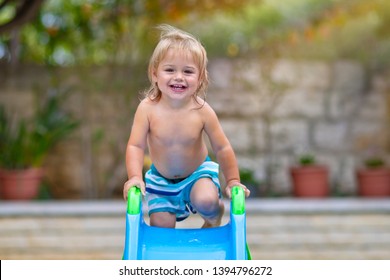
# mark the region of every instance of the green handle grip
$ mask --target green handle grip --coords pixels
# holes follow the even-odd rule
[[[128,190],[127,209],[127,213],[133,215],[140,214],[141,208],[141,192],[139,188],[134,186]]]
[[[237,215],[241,215],[245,213],[245,192],[242,188],[238,186],[234,186],[232,189],[231,194],[232,199],[231,201],[232,213]]]

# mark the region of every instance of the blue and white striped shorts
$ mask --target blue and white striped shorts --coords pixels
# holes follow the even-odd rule
[[[220,198],[221,197],[220,184],[218,175],[219,169],[219,165],[211,160],[208,156],[206,159],[191,175],[184,179],[178,180],[165,178],[159,173],[153,164],[150,169],[145,173],[146,193],[145,198],[148,204],[149,215],[158,212],[168,212],[176,214],[176,220],[181,221],[187,218],[191,214],[189,212],[196,213],[195,209],[192,206],[190,200],[190,193],[193,186],[199,178],[210,178],[218,189]]]

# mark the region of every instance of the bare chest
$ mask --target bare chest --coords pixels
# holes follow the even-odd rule
[[[168,147],[177,145],[181,146],[185,146],[192,145],[202,139],[203,125],[202,120],[196,114],[182,115],[175,115],[171,114],[173,115],[157,116],[152,118],[150,124],[149,141],[153,142],[151,143],[162,145]]]

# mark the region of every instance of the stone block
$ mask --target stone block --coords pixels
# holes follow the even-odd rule
[[[332,85],[332,89],[335,91],[345,95],[351,95],[351,94],[355,96],[360,94],[366,88],[366,84],[367,80],[365,71],[362,64],[352,61],[348,61],[344,60],[346,61],[341,61],[335,62],[333,69]]]
[[[252,140],[252,148],[259,153],[260,153],[267,150],[267,141],[266,136],[267,138],[266,131],[266,126],[265,122],[261,119],[260,118],[258,119],[254,119],[250,121],[249,120],[250,136]]]
[[[293,61],[289,60],[282,59],[277,62],[273,68],[271,73],[271,77],[272,81],[278,83],[288,85],[294,85],[299,84],[299,71],[297,71],[296,65]]]
[[[231,62],[227,60],[223,59],[215,59],[215,60],[209,62],[208,68],[210,80],[210,87],[217,88],[223,88],[225,89],[230,87],[233,76],[233,66]]]
[[[327,89],[330,85],[331,70],[329,64],[322,62],[297,62],[295,61],[282,59],[278,61],[272,70],[271,77],[274,82],[283,84],[291,86],[295,86],[299,85],[301,87],[311,89],[323,90]]]
[[[326,111],[328,115],[331,119],[346,119],[350,116],[358,114],[359,111],[362,107],[362,96],[355,96],[347,95],[342,92],[338,91],[328,92],[328,94],[326,97]]]
[[[358,118],[355,121],[352,126],[351,131],[352,146],[355,151],[366,152],[372,150],[379,150],[383,151],[386,150],[388,143],[388,122],[374,122]]]
[[[235,74],[234,83],[240,85],[239,88],[249,89],[253,90],[261,88],[263,83],[265,82],[262,75],[261,62],[255,59],[253,60],[248,60],[244,59],[239,61],[235,63]]]
[[[308,147],[309,145],[309,128],[308,123],[303,120],[295,119],[297,120],[291,119],[292,120],[282,119],[284,120],[279,120],[272,123],[270,128],[271,132],[272,152],[290,152],[301,146]]]
[[[277,104],[276,104],[274,112],[274,116],[279,117],[304,116],[302,117],[318,118],[324,116],[325,113],[324,98],[325,93],[321,91],[311,90],[300,87],[291,88],[284,92]]]
[[[331,83],[331,68],[329,64],[325,62],[321,62],[300,62],[297,66],[299,70],[300,74],[300,86],[304,88],[322,91],[326,90],[330,87]]]
[[[230,116],[241,117],[246,117],[257,116],[261,114],[262,110],[262,105],[260,101],[259,95],[254,92],[241,91],[237,90],[227,90],[225,91],[215,91],[209,92],[207,96],[207,100],[212,107],[218,115]]]
[[[368,91],[363,98],[364,105],[359,107],[357,114],[359,115],[359,118],[375,121],[386,121],[388,117],[387,113],[390,108],[388,108],[389,100],[390,102],[390,97],[386,93],[375,91]]]
[[[314,139],[314,145],[319,148],[322,149],[334,151],[342,151],[350,148],[350,144],[348,140],[349,135],[348,134],[348,122],[339,121],[337,122],[323,122],[317,123],[314,127],[313,137]]]
[[[243,120],[229,119],[222,119],[220,121],[223,129],[232,146],[236,153],[243,152],[247,152],[251,145],[251,139],[250,135],[248,122]]]

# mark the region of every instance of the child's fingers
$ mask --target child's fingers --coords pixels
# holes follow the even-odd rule
[[[141,191],[142,195],[145,195],[145,186],[143,182],[140,182],[128,181],[124,184],[123,195],[124,199],[127,200],[128,192],[130,188],[135,187],[139,188]]]
[[[244,191],[245,192],[245,196],[248,197],[250,195],[250,191],[245,185],[241,184],[237,184],[237,186],[241,187]]]
[[[231,199],[231,187],[226,187],[225,192],[228,198]]]
[[[226,187],[225,192],[229,199],[230,197],[231,199],[231,190],[234,186],[238,186],[242,188],[243,189],[245,193],[245,197],[248,197],[250,194],[250,190],[245,186],[241,184],[237,184],[236,182],[236,184]]]
[[[140,189],[143,196],[145,196],[146,192],[145,189],[145,185],[143,182],[141,185],[140,183],[139,189]]]

